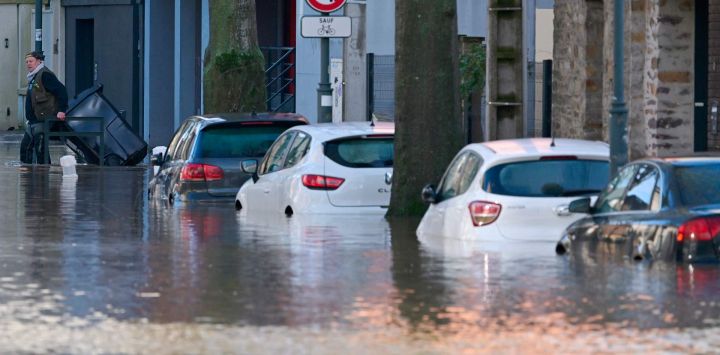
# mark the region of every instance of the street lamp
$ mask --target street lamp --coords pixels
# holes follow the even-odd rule
[[[624,0],[614,0],[614,94],[610,111],[611,115],[609,125],[610,130],[609,134],[610,148],[610,173],[611,177],[615,175],[620,168],[628,162],[627,116],[628,110],[624,98]]]

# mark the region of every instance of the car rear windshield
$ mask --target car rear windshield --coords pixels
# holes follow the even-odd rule
[[[219,125],[205,128],[202,132],[199,142],[199,149],[197,152],[199,158],[230,158],[253,157],[263,157],[271,145],[278,136],[288,128],[286,125],[264,125],[260,126],[246,125]]]
[[[680,193],[680,197],[683,205],[689,207],[713,204],[720,204],[720,189],[707,187],[716,186],[720,180],[720,164],[713,164],[711,165],[685,166],[676,167],[674,173]]]
[[[483,190],[495,194],[529,197],[549,197],[590,195],[599,193],[607,184],[609,176],[609,165],[607,161],[591,160],[551,159],[543,160],[516,162],[498,165],[491,168],[486,172],[483,181]]]
[[[353,168],[380,168],[393,166],[394,148],[394,142],[392,137],[384,136],[380,137],[376,136],[369,136],[365,137],[359,137],[329,141],[325,145],[325,154],[328,158],[341,165]]]

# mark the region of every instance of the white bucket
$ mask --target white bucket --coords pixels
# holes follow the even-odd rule
[[[60,164],[62,168],[63,172],[63,177],[77,177],[76,170],[76,160],[75,156],[71,155],[67,155],[60,158]]]

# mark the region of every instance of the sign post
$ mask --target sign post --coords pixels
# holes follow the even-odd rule
[[[319,85],[317,90],[318,94],[318,123],[332,122],[332,89],[329,80],[329,37],[336,37],[331,32],[330,27],[325,27],[318,35],[322,34],[321,41],[321,72]],[[339,10],[345,4],[346,0],[306,0],[307,4],[314,9],[322,14],[322,18],[330,18],[329,13]]]

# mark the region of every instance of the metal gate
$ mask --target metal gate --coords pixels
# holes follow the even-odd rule
[[[368,93],[367,95],[368,121],[374,116],[381,120],[393,121],[395,116],[395,55],[376,55],[370,52],[367,56],[367,67],[368,83],[367,87]]]

